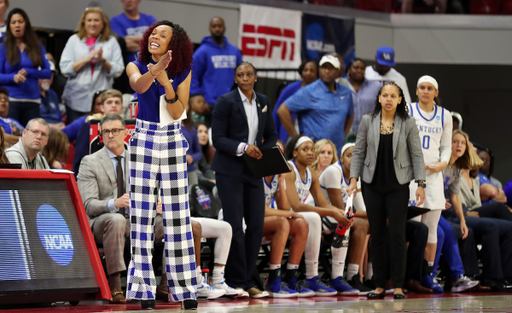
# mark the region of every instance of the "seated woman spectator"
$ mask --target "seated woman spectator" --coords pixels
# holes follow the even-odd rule
[[[348,88],[352,91],[352,99],[354,107],[354,120],[352,126],[351,133],[357,134],[362,117],[373,110],[375,106],[375,100],[382,85],[381,82],[369,80],[365,78],[366,63],[361,58],[354,58],[349,63],[346,74],[349,84]]]
[[[493,153],[489,148],[476,144],[474,145],[477,149],[478,155],[483,162],[482,166],[479,170],[478,177],[480,184],[480,194],[483,205],[488,204],[494,202],[500,202],[507,203],[507,198],[502,188],[502,184],[499,180],[492,176],[494,168],[494,157]]]
[[[284,142],[287,142],[289,135],[280,121],[277,111],[281,104],[287,99],[294,94],[301,88],[308,85],[318,79],[319,76],[318,71],[318,65],[317,61],[308,59],[303,62],[298,68],[298,72],[302,79],[303,80],[296,81],[289,84],[283,89],[278,98],[272,114],[276,125],[276,131],[280,140]],[[295,122],[295,114],[292,114],[291,117]]]
[[[78,24],[78,33],[70,37],[62,53],[60,61],[60,67],[62,74],[68,78],[62,97],[63,102],[66,106],[67,123],[69,124],[89,111],[89,105],[95,91],[113,88],[113,79],[121,75],[124,69],[124,64],[119,44],[111,32],[108,18],[100,7],[88,7],[82,15]]]
[[[5,153],[6,145],[5,136],[3,128],[0,127],[0,164],[8,164],[10,163]]]
[[[38,78],[47,79],[51,77],[50,66],[45,56],[46,52],[43,46],[39,41],[37,36],[31,25],[30,21],[25,11],[19,8],[15,8],[9,12],[7,19],[7,30],[5,36],[4,44],[0,48],[0,85],[8,89],[10,98],[10,106],[8,117],[19,121],[24,127],[30,119],[40,117],[39,105],[41,101],[38,84]]]
[[[42,154],[47,161],[51,169],[63,169],[64,161],[66,160],[68,148],[68,140],[66,135],[62,131],[51,128],[50,127],[50,131],[47,145],[43,149]]]
[[[315,148],[315,159],[311,167],[315,172],[319,177],[323,171],[329,166],[338,162],[338,158],[335,145],[331,140],[327,139],[321,139],[315,143],[314,150]]]
[[[102,118],[103,106],[101,95],[105,90],[101,90],[95,92],[93,96],[90,112],[86,115],[82,116],[66,126],[62,130],[67,136],[69,141],[71,142],[75,141],[81,126],[87,121],[94,118]]]
[[[208,164],[212,163],[214,151],[209,138],[209,128],[203,123],[199,123],[197,127],[197,133],[203,156]]]
[[[182,133],[186,139],[189,145],[186,155],[187,169],[188,184],[190,186],[198,184],[198,175],[196,169],[195,163],[199,161],[202,154],[197,135],[197,131],[193,124],[189,102],[187,102],[185,110],[187,118],[181,121],[182,129]]]
[[[342,277],[345,259],[341,248],[331,247],[332,255],[332,272],[336,277],[333,276],[330,281],[332,288],[320,280],[318,274],[318,259],[320,247],[321,223],[318,223],[318,216],[328,216],[333,217],[336,222],[347,228],[352,226],[352,222],[344,216],[344,211],[334,206],[329,204],[322,191],[317,175],[313,175],[309,168],[314,160],[314,145],[312,140],[306,136],[297,136],[288,143],[287,150],[287,155],[293,159],[288,161],[294,171],[286,174],[286,185],[295,187],[286,189],[286,194],[293,211],[303,215],[309,226],[309,232],[305,255],[306,273],[305,287],[314,291],[316,296],[333,296],[337,294],[350,295],[358,295],[359,291],[351,287]],[[316,205],[309,205],[305,203],[306,197],[310,191]],[[287,283],[295,290],[295,285]]]
[[[284,186],[284,180],[285,174],[263,177],[265,192],[265,214],[263,236],[264,234],[264,242],[270,241],[271,248],[270,261],[270,271],[266,289],[269,293],[270,297],[279,298],[304,297],[310,297],[316,295],[312,290],[305,288],[297,290],[289,288],[288,284],[281,281],[281,265],[283,254],[287,244],[289,237],[292,237],[289,247],[289,254],[284,281],[290,281],[296,278],[298,269],[306,244],[308,236],[309,228],[307,223],[302,216],[292,211],[286,197],[286,189]],[[277,141],[280,148],[284,151],[284,146],[281,141]]]
[[[216,186],[215,173],[211,170],[210,165],[213,158],[211,146],[209,142],[208,129],[204,123],[200,123],[197,127],[197,133],[199,144],[201,147],[201,157],[199,161],[195,164],[196,168],[197,176],[199,184],[206,188],[215,195],[217,193],[214,189],[216,190]]]
[[[479,196],[478,179],[470,176],[470,169],[474,172],[483,164],[474,151],[467,134],[459,130],[453,132],[452,156],[453,164],[443,172],[444,180],[447,184],[452,204],[452,208],[445,210],[442,215],[451,223],[462,223],[455,213],[455,209],[460,217],[461,207],[464,211],[464,218],[468,227],[473,230],[476,240],[482,243],[482,251],[481,255],[483,266],[481,285],[489,286],[496,291],[510,291],[512,287],[504,279],[512,278],[512,242],[512,221],[501,218],[494,218],[500,215],[492,213],[503,212],[503,207],[500,209],[492,208],[487,212],[484,207],[504,205],[500,203],[495,203],[482,207]],[[466,211],[465,206],[469,207],[472,211]],[[460,196],[457,196],[458,190],[460,188]],[[460,185],[457,189],[457,180]],[[506,207],[504,209],[510,213]]]

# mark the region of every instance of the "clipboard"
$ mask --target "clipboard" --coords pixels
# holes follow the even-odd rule
[[[260,159],[253,158],[246,154],[243,155],[244,160],[250,171],[255,178],[260,178],[268,176],[272,176],[278,174],[290,172],[292,170],[285,157],[277,145],[270,148],[264,148],[259,150],[262,152],[262,158]]]
[[[407,212],[407,220],[411,219],[417,216],[421,215],[430,211],[431,210],[427,208],[423,208],[415,206],[409,206]]]

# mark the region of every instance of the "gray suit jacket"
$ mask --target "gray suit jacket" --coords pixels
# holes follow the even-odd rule
[[[106,147],[90,155],[86,156],[82,159],[77,179],[77,183],[80,193],[91,227],[98,216],[105,213],[111,213],[108,207],[108,201],[119,197],[117,194],[117,183],[115,170],[106,148]],[[125,150],[125,179],[126,193],[128,193],[129,183],[128,184],[129,172],[129,166],[128,161],[129,155],[127,150]]]
[[[394,167],[398,182],[401,184],[405,184],[413,180],[425,180],[426,175],[419,133],[414,118],[403,119],[396,115],[394,123],[393,144],[393,155]],[[380,130],[381,112],[375,118],[370,114],[363,116],[359,128],[351,162],[351,177],[357,178],[360,176],[365,183],[371,183],[373,179],[376,167],[380,137]]]

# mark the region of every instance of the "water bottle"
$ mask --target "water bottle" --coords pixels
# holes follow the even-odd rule
[[[349,240],[350,236],[350,229],[342,226],[343,225],[339,224],[338,225],[333,236],[332,245],[335,248],[348,247]],[[353,194],[347,200],[345,213],[345,217],[351,221],[352,221],[355,215],[355,212],[353,212]]]

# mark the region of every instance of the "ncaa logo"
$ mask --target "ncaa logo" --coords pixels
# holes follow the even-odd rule
[[[69,264],[73,259],[74,249],[72,237],[67,224],[61,214],[52,206],[48,204],[42,204],[38,210],[36,220],[38,233],[43,246],[51,258],[60,265],[65,266]]]

